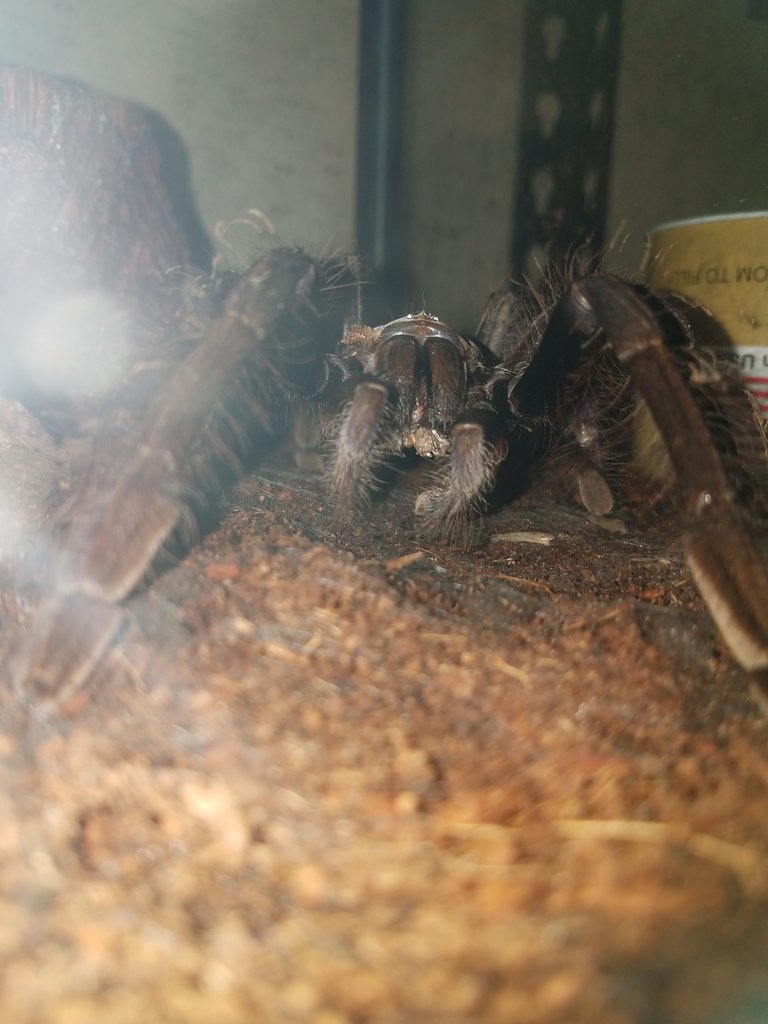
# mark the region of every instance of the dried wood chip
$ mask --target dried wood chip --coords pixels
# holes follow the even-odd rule
[[[406,568],[415,563],[422,560],[424,556],[424,552],[419,550],[388,560],[385,564],[385,568],[387,572],[394,572]]]
[[[555,539],[554,535],[538,531],[514,531],[492,535],[492,542],[521,543],[527,543],[547,546]]]

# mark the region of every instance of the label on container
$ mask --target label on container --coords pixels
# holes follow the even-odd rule
[[[748,346],[733,346],[733,357],[738,363],[745,383],[755,397],[764,419],[768,419],[768,347]]]

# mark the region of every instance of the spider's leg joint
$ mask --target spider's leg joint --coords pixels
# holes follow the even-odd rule
[[[578,328],[586,332],[603,331],[607,337],[619,362],[627,366],[639,355],[651,347],[662,348],[659,325],[651,311],[631,287],[617,278],[607,274],[597,274],[577,281],[571,287],[572,311]]]

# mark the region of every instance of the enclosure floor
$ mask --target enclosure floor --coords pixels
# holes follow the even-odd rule
[[[542,491],[492,517],[475,551],[426,542],[413,528],[408,488],[351,521],[325,500],[314,480],[267,471],[240,485],[218,530],[131,602],[125,630],[90,686],[57,718],[41,722],[5,699],[0,750],[2,821],[0,832],[0,1017],[11,1024],[247,1024],[399,1024],[409,1022],[535,1024],[757,1024],[766,1020],[768,925],[768,720],[761,718],[699,600],[673,534],[661,518],[646,530],[627,512],[598,524],[563,496]]]

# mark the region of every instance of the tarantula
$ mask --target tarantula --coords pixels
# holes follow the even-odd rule
[[[331,475],[335,489],[350,501],[371,488],[371,466],[389,450],[408,447],[429,458],[445,457],[448,467],[441,481],[418,497],[416,508],[430,527],[451,535],[481,511],[503,466],[510,461],[519,474],[534,452],[570,436],[578,442],[579,488],[584,504],[596,513],[609,511],[614,501],[603,471],[601,434],[622,423],[629,399],[625,385],[604,386],[605,370],[622,370],[648,407],[664,441],[680,489],[686,525],[683,541],[688,564],[712,615],[738,661],[761,681],[768,666],[768,581],[737,508],[737,483],[726,473],[727,461],[718,450],[716,417],[704,413],[692,396],[701,359],[693,346],[693,328],[686,314],[697,314],[679,296],[659,296],[607,273],[595,273],[566,282],[556,301],[544,304],[538,324],[519,312],[520,300],[511,286],[491,300],[479,328],[477,343],[464,338],[435,318],[421,312],[374,329],[358,327],[343,338],[341,356],[332,356],[331,365],[340,366],[351,397],[337,424]],[[733,376],[713,374],[707,383],[733,392]],[[499,348],[499,335],[512,331],[513,337],[504,338],[505,360],[490,358],[491,344]],[[739,442],[734,433],[726,431],[726,444]]]
[[[474,340],[422,313],[376,328],[346,325],[348,284],[356,283],[347,260],[314,260],[298,250],[274,248],[244,273],[168,272],[168,268],[206,262],[178,221],[181,208],[163,175],[164,162],[145,115],[121,101],[28,69],[0,68],[0,372],[5,397],[0,412],[21,401],[55,450],[41,520],[23,516],[18,538],[2,530],[3,683],[38,714],[58,707],[86,680],[117,629],[123,601],[157,569],[167,547],[182,550],[209,521],[222,488],[241,472],[248,458],[273,445],[275,431],[290,406],[312,406],[325,422],[331,490],[351,509],[369,498],[385,461],[404,450],[434,463],[434,478],[415,503],[423,527],[465,543],[487,506],[524,488],[539,459],[567,444],[584,504],[594,512],[608,511],[613,500],[611,454],[621,443],[636,391],[643,397],[666,443],[684,500],[687,557],[706,602],[738,660],[761,681],[768,667],[768,583],[736,505],[743,479],[729,472],[748,448],[719,414],[722,375],[710,373],[691,347],[693,310],[604,274],[570,278],[530,310],[511,286],[492,299]],[[13,519],[13,480],[2,476],[2,527]],[[63,363],[69,385],[50,387],[48,372]],[[61,498],[54,512],[46,504],[50,492]]]
[[[412,314],[380,327],[342,326],[343,312],[333,280],[340,266],[315,261],[300,251],[277,248],[258,260],[248,272],[200,283],[173,329],[181,337],[180,321],[192,334],[166,357],[173,375],[143,367],[123,386],[122,405],[133,410],[133,429],[114,434],[111,464],[90,472],[57,519],[52,586],[30,627],[13,648],[8,669],[17,694],[25,701],[53,704],[85,680],[117,628],[120,602],[135,589],[170,535],[183,532],[203,493],[210,495],[235,474],[254,444],[264,444],[286,398],[320,408],[327,421],[331,489],[351,507],[365,500],[376,483],[377,467],[394,453],[409,450],[436,463],[437,479],[416,501],[416,512],[429,528],[457,537],[483,510],[500,478],[516,474],[569,435],[578,442],[580,488],[586,505],[605,512],[613,500],[601,460],[601,431],[626,419],[629,380],[646,403],[663,438],[679,484],[685,515],[684,551],[696,582],[732,653],[763,687],[768,669],[768,581],[738,510],[736,496],[708,422],[692,395],[694,358],[685,307],[602,272],[565,282],[557,301],[546,303],[522,331],[519,297],[511,286],[492,298],[475,341],[466,338],[427,313]],[[619,383],[606,392],[605,372]]]

